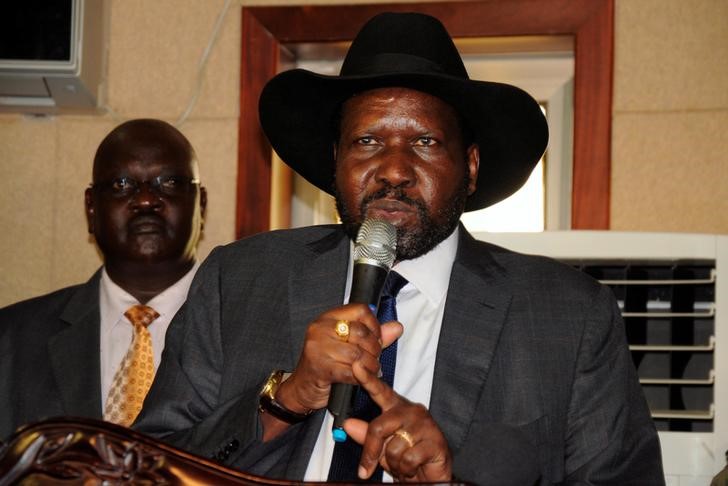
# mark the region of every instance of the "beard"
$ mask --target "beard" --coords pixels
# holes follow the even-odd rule
[[[404,189],[397,187],[385,182],[385,186],[365,198],[361,203],[358,209],[358,214],[353,214],[347,209],[337,188],[335,192],[336,207],[343,224],[345,232],[351,240],[355,241],[360,227],[365,217],[368,205],[373,201],[384,198],[395,199],[416,208],[417,222],[414,228],[397,228],[397,237],[396,260],[399,261],[417,258],[427,253],[448,237],[456,228],[463,212],[468,194],[469,178],[467,172],[458,190],[445,202],[442,209],[433,214],[423,201],[413,199],[404,194]]]

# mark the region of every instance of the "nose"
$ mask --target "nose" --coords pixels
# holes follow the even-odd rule
[[[161,207],[162,203],[162,199],[160,196],[158,191],[152,185],[149,181],[139,182],[136,192],[132,196],[130,202],[132,209],[136,210],[149,209],[153,209],[155,210]]]
[[[375,177],[377,182],[386,183],[394,187],[408,187],[414,184],[416,178],[413,163],[411,159],[411,154],[408,154],[406,150],[400,149],[396,147],[388,147],[382,154],[378,165],[376,169]]]

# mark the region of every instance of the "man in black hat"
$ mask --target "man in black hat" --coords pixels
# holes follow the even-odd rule
[[[215,251],[201,268],[187,305],[170,328],[165,357],[137,426],[140,430],[253,473],[282,478],[344,482],[353,480],[440,481],[465,480],[480,484],[528,484],[541,483],[663,484],[658,440],[627,349],[620,313],[609,290],[579,272],[545,258],[524,256],[473,239],[459,223],[461,212],[486,207],[510,195],[522,185],[546,147],[547,127],[536,101],[514,86],[469,80],[457,50],[439,20],[420,14],[381,14],[368,22],[353,42],[339,76],[323,76],[299,69],[282,73],[268,82],[260,99],[260,121],[277,154],[310,182],[335,196],[343,224],[275,232],[252,237]],[[365,220],[385,220],[396,228],[396,261],[386,281],[378,314],[364,304],[347,303],[352,283],[352,242]],[[343,424],[350,439],[337,443],[331,433],[333,418],[326,408],[334,384],[358,385],[351,418]]]

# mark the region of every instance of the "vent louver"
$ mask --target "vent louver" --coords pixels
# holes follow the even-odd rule
[[[594,260],[590,261],[571,262],[575,267],[600,281],[612,289],[619,303],[633,360],[658,430],[671,431],[712,431],[714,414],[715,291],[716,271],[714,262],[652,261],[646,262],[634,261]]]

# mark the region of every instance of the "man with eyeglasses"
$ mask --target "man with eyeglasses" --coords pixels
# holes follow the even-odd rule
[[[126,426],[130,425],[137,414],[161,357],[167,326],[184,301],[197,266],[196,249],[203,228],[203,218],[206,206],[206,191],[200,184],[196,155],[189,141],[176,128],[161,120],[137,119],[122,123],[107,135],[98,148],[94,159],[92,184],[85,191],[85,202],[88,228],[104,258],[104,265],[87,282],[0,309],[0,438],[5,438],[20,425],[53,416],[81,416],[105,419]]]

